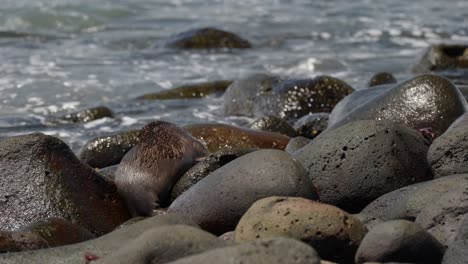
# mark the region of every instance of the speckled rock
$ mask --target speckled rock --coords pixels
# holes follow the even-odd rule
[[[451,124],[451,126],[446,130],[448,131],[452,129],[453,129],[464,126],[467,127],[468,127],[468,113],[465,113],[465,114],[461,116]]]
[[[274,116],[265,116],[253,122],[249,127],[253,129],[278,133],[285,135],[289,137],[295,137],[297,134],[295,130],[289,123],[282,119],[278,117]]]
[[[418,131],[392,122],[382,121],[365,120],[351,123],[333,130],[324,132],[307,145],[295,152],[293,156],[303,164],[308,171],[309,176],[316,187],[322,202],[335,205],[349,212],[358,212],[369,203],[383,194],[413,183],[431,179],[432,174],[426,160],[428,143]]]
[[[107,117],[111,118],[115,116],[113,114],[112,112],[109,108],[102,106],[97,107],[91,108],[76,112],[68,114],[58,119],[60,120],[67,121],[75,123],[85,123],[97,120],[103,118]]]
[[[300,136],[291,139],[285,149],[285,151],[289,153],[290,154],[294,153],[294,152],[310,143],[311,141],[310,139]]]
[[[112,182],[114,182],[116,174],[115,176],[115,174],[118,168],[118,165],[114,165],[100,169],[95,170],[103,177],[108,180]]]
[[[138,136],[139,130],[128,131],[111,135],[94,138],[87,142],[81,149],[78,155],[79,159],[83,162],[94,168],[103,168],[119,164],[120,162],[127,152],[139,142]]]
[[[440,264],[445,250],[444,246],[437,241],[438,240],[418,225],[412,222],[404,220],[392,220],[378,225],[369,231],[362,241],[356,254],[356,263],[361,264],[367,262],[389,262],[393,261],[398,262],[406,262],[426,264]]]
[[[54,247],[66,245],[73,244],[85,241],[95,238],[96,237],[84,228],[75,224],[69,222],[62,218],[49,218],[34,223],[26,227],[22,228],[20,232],[32,232],[38,235],[46,241],[48,247]]]
[[[463,119],[462,119],[434,141],[429,149],[428,156],[428,161],[432,168],[435,177],[440,177],[455,174],[459,174],[468,173],[468,124],[463,125]]]
[[[468,217],[466,217],[464,221],[457,231],[457,234],[453,243],[451,243],[445,254],[443,258],[442,264],[468,264]]]
[[[354,255],[360,242],[367,231],[365,225],[352,216],[336,207],[302,198],[288,197],[269,197],[258,201],[254,203],[241,219],[235,230],[235,242],[242,242],[249,241],[261,238],[283,236],[297,239],[309,244],[315,249],[322,258],[342,263],[353,263]]]
[[[202,98],[212,94],[219,95],[223,94],[226,89],[233,82],[226,80],[221,80],[219,81],[207,82],[195,84],[179,86],[171,89],[165,90],[158,92],[144,95],[137,97],[137,99],[154,100],[184,99],[189,99]]]
[[[181,258],[206,251],[211,249],[223,247],[229,245],[230,243],[220,240],[215,236],[199,229],[194,227],[183,225],[173,225],[151,229],[146,231],[138,237],[122,246],[111,254],[96,262],[106,264],[145,264],[149,263],[153,264],[166,263]]]
[[[390,73],[386,72],[379,72],[372,76],[367,85],[369,87],[380,86],[378,85],[388,84],[397,83],[397,81],[395,77]]]
[[[459,68],[468,68],[468,45],[436,44],[428,48],[418,63],[413,67],[412,71],[416,73],[425,73],[430,72],[447,70]]]
[[[181,195],[174,201],[168,209],[168,213],[176,212],[187,215],[205,230],[218,235],[233,230],[242,216],[254,202],[262,198],[276,195],[285,196],[303,197],[313,199],[317,198],[314,188],[301,164],[290,157],[286,152],[277,150],[260,150],[245,155],[229,163],[210,174]]]
[[[462,184],[457,188],[455,188],[435,199],[424,207],[416,218],[415,222],[419,224],[428,231],[444,245],[447,246],[451,244],[455,237],[457,229],[460,227],[464,219],[468,217],[468,186],[461,186]]]
[[[362,210],[361,213],[366,215],[375,217],[383,220],[402,219],[409,219],[414,220],[426,206],[434,204],[440,197],[449,192],[457,192],[467,188],[468,186],[468,174],[459,174],[457,175],[447,176],[425,182],[415,184],[405,187],[399,189],[384,195],[380,197],[371,203]]]
[[[443,77],[434,75],[422,75],[392,86],[390,85],[381,86],[371,89],[366,89],[352,94],[339,103],[332,113],[329,120],[328,128],[336,128],[353,121],[362,120],[384,120],[393,121],[416,129],[425,128],[430,128],[434,131],[436,135],[441,135],[450,125],[454,121],[460,116],[466,112],[466,102],[459,90],[447,79]]]
[[[0,141],[0,192],[2,196],[0,206],[0,226],[7,230],[13,230],[47,217],[61,217],[85,228],[95,234],[102,234],[110,231],[129,218],[127,210],[114,185],[103,178],[90,168],[79,161],[66,144],[56,138],[39,133],[7,138]]]
[[[297,132],[300,135],[307,138],[313,139],[326,129],[328,124],[329,114],[327,113],[315,113],[313,114],[309,114],[302,117],[294,123],[294,128]]]
[[[247,48],[251,48],[252,45],[246,40],[240,37],[233,33],[218,29],[208,27],[210,28],[204,28],[191,30],[177,34],[171,38],[166,42],[165,46],[169,48],[186,49],[207,49],[228,48],[243,49]]]
[[[0,254],[0,263],[17,264],[32,264],[43,263],[52,264],[75,263],[88,263],[92,260],[99,260],[106,256],[115,252],[120,248],[136,238],[154,228],[166,228],[171,225],[187,225],[196,226],[193,222],[183,216],[174,214],[152,217],[138,222],[125,228],[118,229],[110,233],[95,239],[76,244],[40,250],[19,252],[10,254]]]
[[[224,124],[211,124],[195,124],[182,127],[189,132],[194,137],[204,143],[210,152],[215,152],[223,149],[240,148],[248,148],[261,149],[265,148],[270,149],[279,149],[283,150],[289,142],[290,138],[286,136],[275,133],[255,130]]]
[[[257,117],[272,115],[285,119],[286,121],[295,120],[310,113],[319,112],[330,112],[339,101],[347,95],[354,91],[349,85],[338,79],[327,76],[319,76],[313,79],[294,79],[282,80],[278,77],[266,75],[254,75],[244,79],[236,81],[227,88],[224,97],[224,113],[227,115],[239,115]]]
[[[214,153],[209,156],[204,160],[198,163],[186,172],[178,181],[174,186],[171,192],[171,201],[175,200],[179,196],[184,192],[211,173],[230,162],[244,155],[254,151],[254,149],[224,149]]]
[[[172,264],[201,264],[212,263],[235,264],[282,264],[286,263],[305,264],[320,264],[320,258],[313,248],[297,240],[285,238],[272,238],[268,239],[263,239],[244,244],[207,251],[207,252],[184,258],[169,263]]]
[[[48,246],[46,241],[38,235],[32,232],[10,231],[0,231],[0,261],[2,253],[23,251],[26,250],[34,250],[38,249],[47,248]]]

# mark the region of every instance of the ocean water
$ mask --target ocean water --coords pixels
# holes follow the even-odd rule
[[[244,123],[252,120],[239,117],[225,117],[221,115],[222,99],[213,97],[193,100],[143,101],[133,100],[139,95],[171,88],[178,85],[222,79],[238,79],[254,73],[269,73],[293,77],[312,77],[325,74],[340,78],[359,90],[377,71],[390,71],[400,80],[411,77],[409,69],[417,60],[426,47],[433,43],[468,43],[468,0],[433,1],[335,0],[239,0],[233,1],[203,0],[0,0],[0,138],[37,131],[60,137],[76,151],[90,138],[115,132],[140,127],[153,120],[162,119],[181,125],[204,122]],[[213,26],[234,32],[251,41],[255,48],[249,50],[181,51],[162,48],[163,43],[171,36],[188,29]],[[48,119],[81,109],[100,105],[108,106],[115,112],[116,118],[107,118],[84,124],[48,125]]]

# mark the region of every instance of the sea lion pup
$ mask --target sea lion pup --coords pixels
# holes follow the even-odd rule
[[[167,202],[170,190],[181,176],[198,161],[204,159],[209,153],[203,144],[194,138],[186,131],[169,122],[157,121],[148,124],[140,131],[139,136],[140,142],[127,153],[122,160],[117,170],[116,175],[115,182],[121,194],[125,199],[130,213],[134,216],[151,216],[154,208],[158,208]]]

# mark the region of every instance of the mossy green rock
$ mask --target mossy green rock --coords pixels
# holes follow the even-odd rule
[[[94,170],[80,162],[66,144],[56,138],[39,133],[7,138],[0,141],[0,191],[1,195],[0,212],[0,226],[7,230],[14,230],[18,228],[48,217],[60,217],[79,225],[93,233],[100,235],[111,231],[117,226],[129,218],[127,210],[114,185],[101,177]]]
[[[209,27],[205,28],[191,30],[181,33],[175,36],[168,40],[165,46],[169,48],[186,49],[216,49],[221,48],[240,49],[251,48],[252,45],[246,40],[240,37],[233,33],[226,31],[214,28]]]
[[[167,90],[162,91],[155,93],[148,94],[140,96],[136,99],[155,100],[183,99],[191,99],[202,98],[214,94],[218,95],[223,94],[226,89],[233,82],[226,80],[222,80],[220,81],[209,82],[201,83],[197,84],[185,85]]]
[[[340,100],[354,91],[352,87],[340,80],[329,76],[319,76],[313,79],[291,79],[283,80],[275,76],[263,75],[254,75],[245,79],[236,81],[227,88],[224,97],[224,113],[227,115],[240,115],[256,117],[271,115],[277,116],[286,120],[286,121],[295,120],[310,113],[321,112],[330,112]]]
[[[90,140],[82,147],[78,155],[79,159],[84,163],[94,168],[103,168],[119,164],[122,159],[128,151],[136,145],[139,141],[138,135],[140,130],[133,130],[111,135],[98,137]]]
[[[322,258],[342,263],[353,263],[354,255],[360,243],[367,231],[365,225],[351,215],[336,207],[302,198],[294,197],[270,197],[259,200],[253,204],[240,220],[235,231],[235,241],[240,242],[251,241],[260,238],[276,237],[281,236],[295,238],[311,245],[319,254]]]
[[[60,120],[69,121],[69,122],[78,123],[85,123],[89,122],[108,117],[110,118],[114,117],[114,115],[110,109],[106,107],[102,106],[97,107],[91,108],[76,112],[68,114],[60,118]]]

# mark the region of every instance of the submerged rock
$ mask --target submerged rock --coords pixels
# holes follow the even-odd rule
[[[265,116],[253,122],[249,127],[256,130],[266,131],[278,133],[285,135],[289,137],[295,137],[297,134],[295,130],[289,123],[282,119],[278,117],[274,116]]]
[[[227,88],[224,97],[224,113],[227,115],[240,115],[258,117],[269,115],[277,116],[286,120],[295,120],[310,113],[321,112],[330,112],[339,101],[347,95],[354,91],[349,85],[338,79],[327,76],[319,76],[313,79],[293,79],[283,80],[278,77],[261,74],[251,76],[245,79],[236,81]]]
[[[168,209],[168,213],[176,212],[187,215],[205,230],[218,235],[233,230],[242,216],[254,202],[262,198],[276,195],[283,196],[303,197],[313,199],[317,199],[314,188],[301,164],[289,156],[286,152],[277,150],[259,150],[240,157],[220,168],[207,176],[177,198]]]
[[[356,254],[356,259],[355,263],[360,264],[368,262],[389,262],[393,261],[398,262],[423,263],[428,264],[440,264],[445,250],[444,246],[437,241],[434,237],[417,224],[409,221],[401,220],[394,220],[377,225],[366,235],[362,241]]]
[[[386,84],[390,84],[397,83],[397,81],[395,77],[390,73],[384,72],[378,72],[380,73],[376,73],[369,81],[367,86],[370,87],[378,86],[381,85]]]
[[[97,107],[91,108],[76,112],[68,114],[58,119],[60,120],[67,121],[75,123],[85,123],[97,120],[103,118],[107,117],[111,118],[115,116],[114,115],[110,109],[106,107],[102,106]]]
[[[294,157],[303,164],[308,171],[309,177],[317,188],[321,202],[332,204],[353,213],[358,211],[375,199],[384,194],[410,184],[417,182],[432,179],[432,174],[426,159],[428,143],[418,131],[389,121],[380,121],[367,120],[363,121],[353,122],[336,129],[324,132],[307,145],[293,153]]]
[[[434,75],[422,75],[393,86],[382,86],[371,89],[362,90],[354,93],[347,97],[337,105],[331,114],[329,121],[328,128],[333,129],[348,123],[359,120],[385,120],[403,124],[416,129],[427,128],[431,128],[436,135],[441,135],[450,125],[455,120],[466,112],[467,108],[465,100],[457,88],[447,79],[443,77]]]
[[[227,88],[232,82],[227,80],[219,80],[221,81],[208,82],[181,86],[167,90],[162,91],[155,93],[148,94],[140,96],[136,99],[155,100],[183,99],[202,98],[212,94],[220,95],[224,93]]]
[[[136,145],[139,141],[138,135],[140,130],[132,130],[111,135],[98,137],[90,140],[82,147],[78,155],[79,159],[84,163],[94,168],[103,168],[119,164],[122,159],[128,151]]]
[[[7,230],[13,230],[47,217],[61,217],[85,228],[95,234],[101,234],[109,232],[129,218],[127,210],[114,185],[104,179],[93,170],[79,161],[66,144],[56,138],[38,133],[7,138],[0,141],[0,190],[2,194],[0,206],[0,226]]]
[[[195,124],[182,127],[189,132],[194,137],[204,143],[210,152],[215,152],[223,149],[242,148],[252,148],[256,149],[271,148],[283,150],[289,142],[290,138],[286,136],[275,133],[255,130],[224,124],[211,124]]]
[[[205,159],[196,164],[183,175],[174,186],[171,192],[171,201],[175,200],[179,196],[208,175],[218,169],[232,161],[244,155],[254,151],[254,149],[224,149],[214,153],[210,155]]]
[[[340,263],[353,263],[354,255],[362,239],[367,231],[366,227],[357,219],[345,212],[333,206],[316,202],[302,198],[286,197],[270,197],[256,201],[242,217],[237,226],[235,232],[235,242],[241,242],[250,241],[260,238],[284,236],[300,240],[312,246],[319,254],[322,258]]]
[[[176,35],[171,38],[166,42],[165,46],[169,48],[186,49],[216,49],[221,48],[240,49],[251,48],[252,46],[248,41],[244,39],[233,33],[218,29],[209,27],[207,28],[195,29],[180,33]]]

